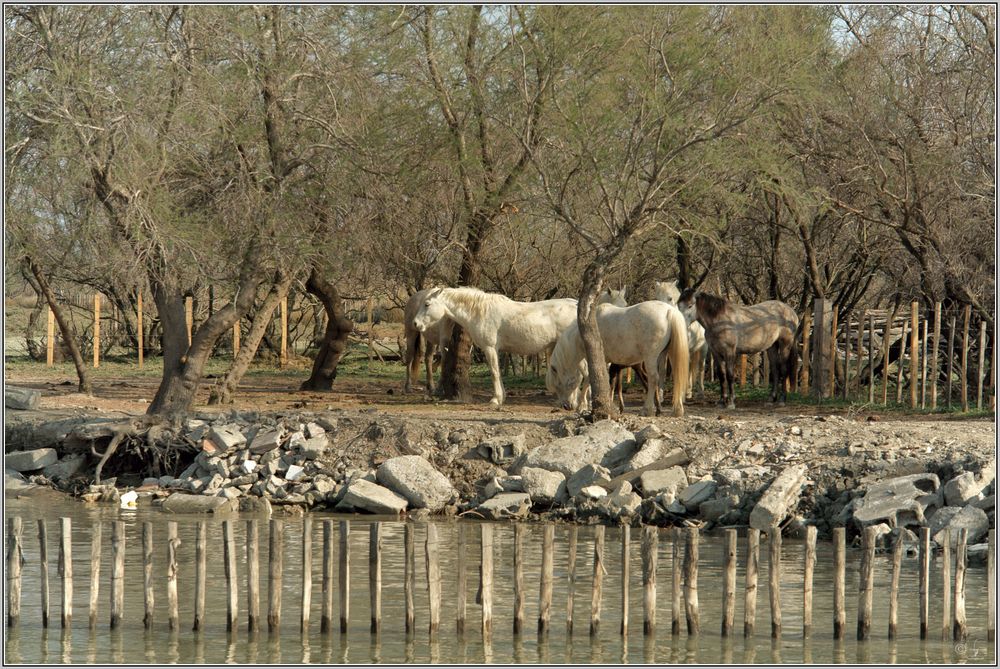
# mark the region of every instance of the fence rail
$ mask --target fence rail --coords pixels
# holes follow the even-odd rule
[[[656,634],[657,571],[656,548],[662,536],[673,543],[671,573],[673,635],[679,634],[682,611],[691,637],[700,633],[702,622],[698,597],[699,529],[643,527],[641,532],[643,635]],[[339,520],[339,568],[335,571],[334,520],[324,519],[322,523],[322,602],[321,633],[333,633],[334,579],[340,598],[340,632],[347,632],[350,615],[350,521]],[[7,524],[8,627],[21,624],[24,530],[21,517],[11,517]],[[858,567],[857,639],[869,639],[873,625],[875,530],[868,527],[862,536],[862,556]],[[942,629],[956,640],[964,640],[968,635],[965,613],[966,531],[960,530],[953,583],[946,567],[942,573],[945,591],[954,590],[954,613],[945,608]],[[440,542],[436,523],[424,523],[424,550],[429,602],[427,629],[432,636],[440,632],[441,591],[440,555],[449,548]],[[269,531],[267,624],[272,633],[282,626],[283,520],[271,519]],[[493,630],[494,524],[480,524],[480,584],[477,602],[481,604],[481,632],[485,639]],[[247,632],[256,632],[260,625],[258,519],[246,520],[242,548],[246,556]],[[381,615],[383,546],[381,521],[369,524],[368,561],[371,631],[375,636],[385,629]],[[111,537],[113,559],[110,580],[110,628],[119,626],[125,615],[124,583],[126,534],[124,521],[113,521]],[[236,520],[223,520],[222,527],[228,631],[237,630],[239,577],[236,566]],[[752,637],[755,630],[760,531],[749,530],[742,558],[745,575],[744,637]],[[538,632],[543,633],[551,626],[555,527],[547,524],[542,531]],[[724,538],[722,636],[733,633],[738,545],[736,529],[727,529]],[[846,626],[845,583],[846,534],[842,527],[834,530],[833,639],[844,639]],[[61,623],[64,628],[72,625],[73,560],[70,551],[73,539],[70,518],[59,519],[59,574],[62,584]],[[159,577],[167,582],[167,622],[172,631],[181,625],[177,596],[180,574],[177,567],[178,527],[175,521],[167,522],[166,564]],[[780,589],[789,585],[779,571],[784,552],[776,527],[770,533],[768,566],[772,639],[782,638]],[[592,543],[591,636],[599,632],[603,592],[605,527],[596,526]],[[313,522],[308,518],[303,522],[300,631],[307,635],[311,622]],[[153,524],[142,524],[145,628],[152,627],[156,618]],[[922,527],[919,540],[919,638],[926,638],[929,630],[930,530]],[[193,630],[203,628],[207,554],[206,521],[197,522]],[[524,539],[520,526],[515,525],[513,557],[515,598],[511,623],[515,635],[524,633]],[[406,522],[404,540],[406,619],[391,624],[410,633],[414,628],[414,524]],[[815,560],[815,527],[807,535],[803,559],[803,639],[812,636],[813,568]],[[102,526],[96,523],[91,529],[89,626],[97,627]],[[894,544],[888,632],[890,640],[898,635],[896,616],[904,541],[901,534]],[[622,577],[620,634],[627,635],[630,579],[627,572],[632,541],[628,526],[621,533]],[[988,536],[988,639],[995,639],[995,529]],[[569,530],[570,549],[565,567],[568,583],[567,629],[572,631],[572,602],[576,581],[576,527]],[[461,634],[466,622],[464,569],[457,588],[456,628]],[[48,567],[46,522],[38,520],[41,561],[42,582],[47,584]],[[43,628],[48,626],[49,588],[41,588]],[[466,526],[460,525],[456,550],[462,551],[458,564],[464,565]]]

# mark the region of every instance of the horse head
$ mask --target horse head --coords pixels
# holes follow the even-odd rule
[[[681,292],[678,288],[676,279],[673,280],[656,282],[654,286],[654,296],[656,300],[662,301],[676,306],[681,296]]]
[[[430,291],[427,295],[424,302],[421,306],[414,318],[413,325],[418,331],[422,333],[429,327],[447,316],[447,309],[441,298],[443,287],[437,287]]]
[[[693,288],[689,288],[681,292],[676,302],[676,306],[684,316],[686,321],[689,325],[693,322],[698,319],[699,314],[698,309],[698,302],[696,293]]]
[[[598,304],[603,304],[608,303],[620,307],[624,307],[628,306],[626,298],[626,289],[615,290],[606,287],[599,297]]]

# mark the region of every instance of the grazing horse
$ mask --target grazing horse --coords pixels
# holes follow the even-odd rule
[[[734,392],[736,354],[750,354],[767,350],[771,366],[771,401],[784,405],[786,397],[785,380],[794,378],[797,352],[795,342],[798,325],[798,317],[790,306],[780,301],[773,300],[747,307],[731,303],[723,298],[688,288],[681,294],[678,305],[690,322],[696,320],[704,326],[707,340],[719,364],[721,380],[721,405],[735,409]]]
[[[440,288],[430,290],[413,319],[413,325],[422,334],[444,317],[459,324],[469,335],[475,345],[482,349],[491,370],[494,392],[490,404],[498,408],[503,405],[505,395],[498,362],[498,352],[503,351],[519,355],[533,355],[553,347],[560,334],[576,319],[577,300],[567,298],[528,302],[518,302],[499,294],[484,292],[472,287]]]
[[[426,371],[427,383],[427,391],[430,396],[434,391],[433,358],[436,351],[442,356],[451,338],[454,324],[451,320],[444,318],[435,323],[430,324],[424,332],[418,331],[414,325],[414,318],[432,289],[424,289],[413,294],[406,303],[404,310],[404,334],[406,345],[404,360],[406,367],[406,376],[403,392],[408,394],[412,382],[419,374],[419,362],[422,352]]]
[[[600,305],[596,311],[596,318],[607,361],[628,366],[644,363],[649,378],[643,414],[661,413],[657,392],[665,358],[669,358],[671,365],[676,369],[686,369],[688,353],[687,330],[683,315],[675,308],[660,301],[647,301],[628,307],[619,307],[609,304]],[[546,380],[548,389],[557,395],[563,407],[570,410],[577,409],[580,383],[583,379],[585,354],[578,323],[574,323],[562,333],[551,356]],[[673,391],[673,416],[683,417],[683,401],[686,393],[687,375],[675,374]]]
[[[709,347],[705,335],[705,328],[696,321],[690,321],[688,325],[688,335],[690,351],[689,360],[689,372],[690,376],[687,399],[691,398],[693,394],[693,389],[697,382],[700,397],[704,395],[705,364],[709,353]],[[655,299],[677,306],[681,293],[675,280],[665,282],[656,282],[654,286],[654,293]]]

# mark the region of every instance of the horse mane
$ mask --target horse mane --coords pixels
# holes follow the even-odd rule
[[[485,315],[490,306],[499,303],[507,303],[513,301],[503,295],[496,293],[488,293],[477,288],[470,287],[447,288],[449,297],[460,303],[469,310],[470,314],[477,319],[482,319]]]
[[[726,310],[729,302],[723,298],[703,292],[699,292],[696,296],[698,313],[703,313],[710,318],[714,318]]]

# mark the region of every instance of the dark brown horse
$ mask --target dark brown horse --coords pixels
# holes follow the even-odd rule
[[[773,300],[750,306],[734,305],[723,298],[688,288],[681,295],[677,305],[689,321],[697,320],[704,326],[706,339],[719,363],[721,387],[721,405],[735,409],[733,383],[734,385],[736,355],[749,354],[767,350],[771,366],[771,401],[784,405],[786,397],[785,380],[794,381],[797,353],[795,340],[798,326],[798,317],[790,306],[780,301]]]

